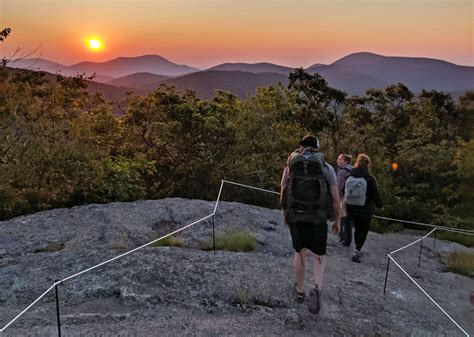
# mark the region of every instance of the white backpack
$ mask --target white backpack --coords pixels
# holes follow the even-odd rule
[[[367,181],[362,177],[357,177],[349,176],[345,183],[345,188],[344,199],[346,204],[351,205],[363,206],[366,200],[367,186]]]

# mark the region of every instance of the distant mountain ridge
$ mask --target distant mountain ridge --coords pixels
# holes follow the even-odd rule
[[[339,78],[344,77],[343,73],[352,72],[356,72],[370,77],[375,80],[388,85],[398,83],[402,83],[406,85],[413,91],[421,91],[422,89],[448,91],[453,91],[466,90],[468,87],[474,89],[474,67],[470,66],[462,66],[436,59],[416,57],[384,56],[372,53],[363,52],[348,55],[340,59],[329,65],[321,65],[309,67],[307,71],[311,73],[319,72],[323,77],[325,75],[339,73]]]
[[[283,74],[287,75],[295,69],[295,68],[288,67],[274,64],[266,62],[256,63],[252,64],[246,63],[226,63],[215,66],[206,70],[215,70],[236,71],[241,71],[255,73],[274,73]]]
[[[12,60],[8,65],[13,68],[19,68],[35,70],[39,70],[46,71],[50,69],[60,69],[66,66],[59,63],[44,59],[38,58],[37,59],[33,58],[22,59]]]
[[[137,57],[122,57],[102,63],[92,62],[83,62],[70,66],[66,66],[44,59],[27,59],[18,61],[12,65],[15,67],[42,70],[54,73],[59,72],[65,75],[74,75],[79,73],[96,74],[94,81],[127,88],[133,88],[140,92],[150,92],[163,83],[174,85],[180,90],[192,89],[196,91],[201,98],[211,98],[215,90],[224,90],[232,92],[240,98],[253,93],[257,87],[279,83],[288,84],[288,75],[294,68],[265,62],[257,63],[223,63],[203,71],[186,65],[178,65],[158,55],[146,55]],[[424,89],[455,93],[452,97],[458,97],[465,91],[474,89],[474,66],[462,66],[436,59],[416,57],[385,56],[367,52],[358,52],[343,57],[330,64],[315,64],[305,69],[310,73],[318,73],[326,79],[330,86],[344,91],[351,95],[362,95],[370,88],[382,89],[392,84],[402,83],[408,86],[411,91],[418,92]]]
[[[305,70],[311,73],[318,73],[326,79],[330,86],[344,91],[350,95],[363,95],[369,88],[382,89],[392,84],[402,83],[408,86],[413,92],[419,92],[423,89],[443,91],[447,93],[455,93],[452,98],[458,98],[465,91],[474,89],[474,67],[456,65],[445,61],[426,58],[398,57],[389,57],[371,53],[363,52],[348,55],[328,65],[322,64],[315,64]],[[288,84],[288,79],[277,75],[287,75],[291,68],[268,63],[249,64],[245,63],[226,63],[211,68],[207,71],[225,71],[217,73],[200,72],[170,80],[165,82],[176,85],[180,89],[185,88],[195,90],[204,98],[208,98],[212,90],[227,90],[241,97],[253,92],[262,82],[267,85],[279,83]],[[244,75],[244,73],[254,74],[254,76]],[[264,70],[271,70],[264,74]]]
[[[133,91],[135,95],[143,96],[150,92],[139,88],[135,88],[123,87],[101,83],[94,81],[88,81],[87,91],[90,93],[98,92],[103,94],[104,98],[108,101],[118,102],[123,100],[126,96],[127,92]],[[57,75],[49,72],[45,72],[46,78],[54,84],[57,80]],[[33,70],[22,69],[14,68],[8,68],[7,66],[7,71],[14,73],[15,72],[20,72],[35,71]]]
[[[143,55],[145,56],[133,57],[122,57],[114,59],[110,61],[100,63],[98,62],[82,62],[67,68],[74,72],[84,72],[89,73],[93,72],[114,77],[119,77],[141,72],[145,72],[167,76],[177,76],[198,71],[200,70],[186,65],[178,65],[158,55]]]
[[[179,65],[168,60],[158,55],[145,55],[136,57],[121,57],[105,62],[81,62],[70,66],[66,66],[58,63],[43,59],[26,59],[13,62],[12,67],[46,71],[54,73],[59,72],[68,76],[84,73],[90,75],[94,73],[108,81],[114,78],[120,77],[137,73],[149,73],[166,76],[178,76],[193,72],[200,71],[199,69],[185,65]]]
[[[158,83],[170,77],[168,76],[159,75],[145,72],[141,73],[136,73],[113,79],[106,82],[107,84],[116,86],[132,88],[137,89],[150,91],[155,89],[158,85]]]
[[[241,71],[224,71],[208,70],[200,72],[186,75],[176,78],[168,79],[162,82],[174,86],[179,90],[183,91],[189,89],[196,91],[198,96],[205,99],[209,99],[213,97],[216,90],[222,90],[231,92],[241,99],[246,97],[249,94],[254,94],[256,89],[259,87],[272,85],[280,82],[286,85],[288,82],[288,75],[273,73],[253,73]]]

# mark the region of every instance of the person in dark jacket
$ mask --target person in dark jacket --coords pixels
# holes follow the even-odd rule
[[[365,179],[367,183],[366,198],[364,205],[360,206],[346,204],[347,212],[353,222],[355,228],[354,237],[356,245],[352,261],[359,263],[361,262],[361,250],[367,237],[371,220],[374,213],[375,207],[382,208],[382,203],[375,178],[371,175],[370,168],[370,159],[366,154],[360,153],[357,158],[354,167],[351,171],[349,176],[357,177],[361,177]]]

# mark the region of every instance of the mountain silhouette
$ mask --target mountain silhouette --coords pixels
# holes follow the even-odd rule
[[[388,86],[389,82],[376,78],[366,74],[347,70],[321,68],[317,72],[328,82],[329,86],[339,89],[351,95],[364,95],[367,90],[373,88],[381,89]]]
[[[108,101],[118,102],[124,100],[126,97],[127,92],[133,92],[135,95],[144,96],[150,91],[137,88],[121,87],[102,83],[96,82],[95,79],[91,81],[88,81],[88,85],[86,90],[90,93],[98,92],[103,94],[104,98]],[[57,79],[57,74],[55,74],[43,71],[43,72],[48,80],[53,83],[56,83]],[[18,72],[24,72],[35,71],[37,70],[25,69],[11,68],[7,67],[7,72],[15,73]]]
[[[50,72],[55,73],[62,70],[65,66],[59,63],[44,59],[40,58],[26,58],[24,59],[19,59],[13,60],[9,62],[8,66],[12,68],[17,68],[28,69],[38,71],[38,70],[42,71],[46,71]]]
[[[169,78],[168,76],[158,75],[145,72],[140,73],[136,73],[129,75],[110,80],[106,82],[107,84],[121,87],[125,87],[132,88],[149,91],[156,89],[160,82],[164,80]]]
[[[121,57],[105,62],[82,62],[69,66],[64,65],[44,59],[29,59],[17,60],[11,64],[12,67],[21,68],[25,68],[33,70],[40,70],[54,73],[59,72],[68,76],[79,74],[91,75],[95,73],[98,81],[99,77],[104,82],[109,81],[115,78],[133,74],[145,72],[155,74],[167,76],[177,76],[197,71],[199,71],[199,69],[183,65],[179,65],[168,60],[158,55],[144,55],[136,57]]]
[[[252,64],[248,63],[226,63],[218,65],[208,69],[209,70],[215,70],[236,71],[241,71],[255,73],[275,73],[287,75],[294,70],[294,68],[278,65],[266,62],[256,63]]]
[[[327,66],[320,65],[310,67],[306,70],[311,73],[317,72],[324,76],[334,75],[338,74],[339,81],[350,82],[350,76],[345,73],[357,73],[365,75],[380,83],[385,83],[388,85],[398,83],[402,83],[406,85],[413,91],[418,92],[423,89],[444,91],[448,92],[453,91],[459,91],[474,88],[474,67],[468,66],[461,66],[441,60],[427,58],[413,57],[400,57],[384,56],[372,53],[363,52],[348,55]],[[361,82],[359,87],[363,87]]]
[[[257,87],[268,86],[280,82],[286,85],[288,82],[288,76],[274,73],[261,73],[257,74],[248,72],[238,71],[220,71],[210,70],[181,76],[182,77],[168,79],[162,82],[171,85],[175,86],[178,90],[183,91],[189,89],[196,91],[197,95],[204,99],[209,99],[213,97],[216,90],[222,90],[231,92],[240,98],[244,98],[249,94],[254,94]]]
[[[108,76],[119,77],[142,72],[146,72],[154,74],[169,76],[176,76],[197,71],[199,71],[199,69],[183,65],[176,64],[158,55],[143,55],[145,56],[131,57],[121,57],[105,62],[83,62],[67,67],[68,71],[75,73],[95,73]]]
[[[258,63],[228,63],[220,64],[203,71],[186,65],[178,65],[158,55],[146,55],[135,57],[121,57],[105,62],[82,62],[71,66],[67,66],[44,59],[24,59],[11,63],[12,67],[41,70],[53,73],[60,72],[64,75],[91,74],[96,73],[94,81],[116,86],[136,89],[142,93],[150,92],[162,83],[174,84],[179,90],[194,89],[202,99],[213,97],[215,90],[224,90],[232,92],[241,98],[253,93],[258,86],[266,86],[280,82],[288,84],[288,74],[293,68],[266,62]],[[351,95],[363,95],[369,88],[382,89],[392,84],[403,83],[414,92],[419,92],[423,89],[430,90],[437,90],[452,94],[455,99],[468,90],[474,90],[474,66],[462,66],[436,59],[416,57],[385,56],[367,52],[360,52],[348,55],[330,64],[315,64],[305,69],[310,73],[318,73],[326,79],[330,86],[344,91]],[[112,91],[108,86],[106,91]]]

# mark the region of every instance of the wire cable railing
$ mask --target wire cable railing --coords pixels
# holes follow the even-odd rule
[[[374,218],[401,223],[410,224],[421,226],[425,226],[443,230],[446,231],[461,233],[461,234],[474,235],[474,230],[470,230],[451,227],[441,226],[436,225],[417,222],[404,220],[397,219],[385,217],[374,215]]]
[[[212,234],[215,254],[215,240],[214,217],[217,211],[221,197],[224,183],[278,195],[282,193],[266,189],[260,188],[244,184],[226,180],[221,180],[220,186],[213,212],[202,218],[154,240],[126,252],[69,276],[57,281],[30,304],[3,327],[0,332],[3,332],[22,316],[47,294],[53,290],[51,289],[56,289],[56,298],[58,329],[58,335],[61,336],[60,320],[59,313],[58,286],[65,282],[103,266],[153,244],[159,241],[193,226],[207,219],[211,219],[213,230]],[[432,227],[434,228],[426,235],[405,246],[386,254],[388,257],[384,291],[385,296],[389,267],[390,259],[428,298],[467,336],[469,336],[465,330],[420,286],[397,262],[392,255],[413,245],[419,242],[424,242],[422,241],[437,230],[441,230],[455,232],[468,235],[473,235],[474,231],[463,229],[453,228],[397,219],[378,216],[373,216],[376,218],[389,221]],[[421,257],[421,247],[420,249],[420,259]]]
[[[49,288],[36,299],[32,303],[16,316],[7,324],[2,328],[1,327],[0,332],[4,331],[24,314],[31,308],[40,300],[54,288],[63,283],[79,276],[83,274],[103,266],[116,260],[124,257],[139,250],[151,245],[159,241],[184,230],[214,216],[216,212],[214,212],[194,222],[187,225],[167,234],[145,244],[119,255],[95,265],[86,269],[64,278],[61,280],[55,281],[53,285]]]
[[[92,267],[86,269],[82,271],[67,277],[61,280],[60,283],[65,282],[87,272],[91,271],[104,265],[137,251],[161,240],[184,230],[209,218],[215,214],[213,213],[206,216],[194,222],[167,234],[161,237],[156,239],[136,248],[110,259],[100,263]]]
[[[416,240],[400,248],[389,253],[389,254],[393,254],[405,249],[421,241],[426,238],[431,234],[434,232],[435,232],[436,228],[432,230],[427,234],[419,239]]]
[[[465,335],[469,337],[469,334],[451,317],[434,299],[416,282],[401,266],[391,255],[392,254],[387,254],[388,256],[403,273],[430,299],[431,303],[432,302],[460,329]]]

